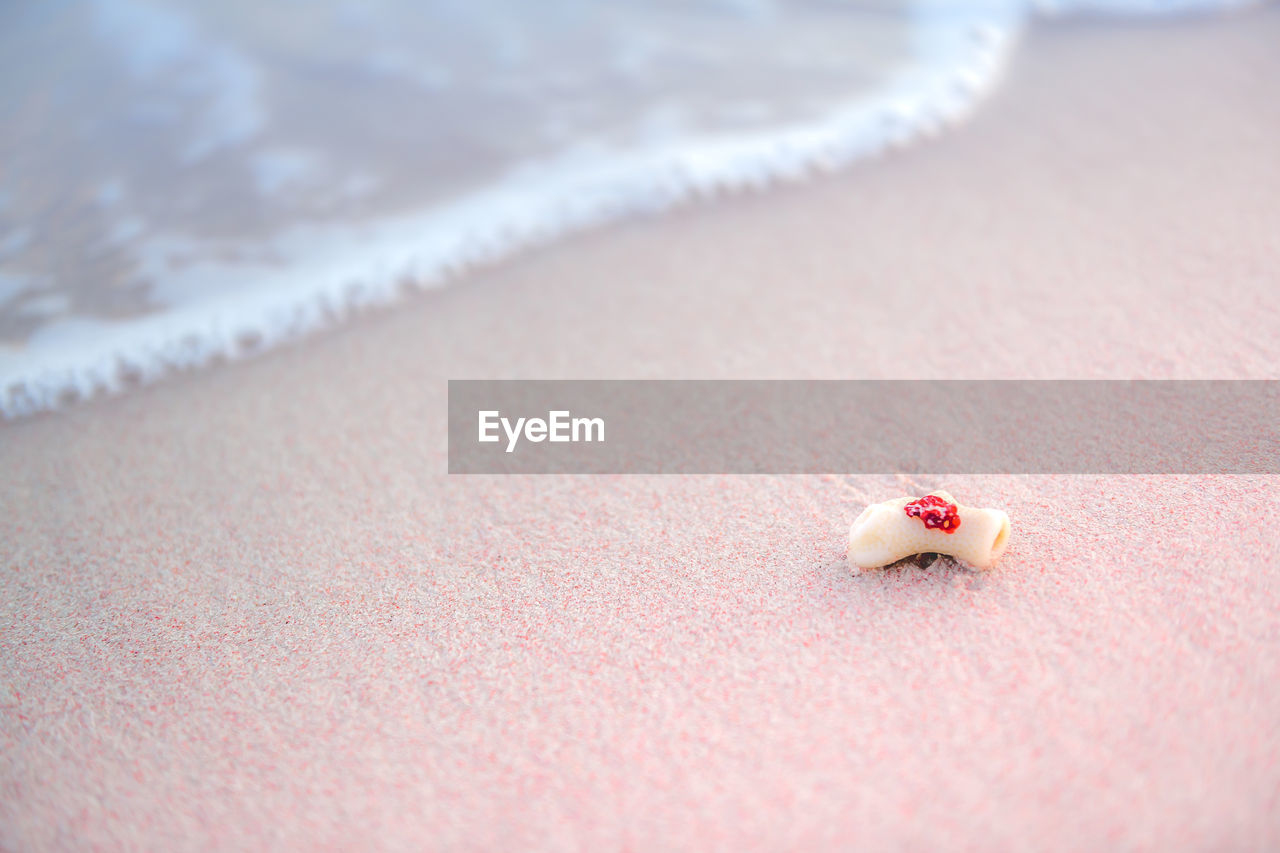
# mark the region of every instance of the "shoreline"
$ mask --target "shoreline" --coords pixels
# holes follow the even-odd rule
[[[0,425],[0,541],[9,544],[0,618],[0,847],[130,846],[342,847],[652,847],[680,838],[690,847],[1025,847],[1262,848],[1279,845],[1280,668],[1277,477],[697,477],[445,476],[447,378],[1280,378],[1280,306],[1275,299],[1280,121],[1280,9],[1189,26],[1031,28],[1002,88],[948,136],[817,182],[685,209],[578,236],[299,343],[59,412]],[[937,488],[1010,515],[1014,535],[999,567],[983,575],[947,565],[855,574],[844,559],[849,525],[866,503]]]
[[[465,284],[469,274],[580,235],[709,200],[814,180],[940,134],[973,113],[998,84],[1022,28],[1018,14],[994,9],[966,12],[962,19],[926,16],[909,31],[911,45],[900,67],[869,91],[850,96],[818,118],[769,128],[692,134],[678,141],[583,156],[564,151],[544,161],[518,164],[504,176],[428,208],[339,225],[314,223],[283,229],[254,249],[292,260],[256,268],[201,261],[191,270],[171,269],[152,297],[184,289],[182,281],[194,274],[205,281],[206,298],[113,323],[86,316],[37,330],[14,358],[0,341],[0,417],[13,419],[118,392],[132,384],[150,384],[183,369],[200,368],[218,360],[238,360],[343,324],[352,313],[393,307],[422,292]],[[143,247],[136,260],[144,266],[164,267],[162,253]],[[210,280],[243,282],[238,290],[207,287]]]

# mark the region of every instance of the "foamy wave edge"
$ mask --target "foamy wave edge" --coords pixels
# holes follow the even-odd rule
[[[1022,28],[1021,14],[995,20],[989,13],[959,28],[953,22],[922,27],[920,53],[941,61],[911,69],[871,98],[851,104],[818,122],[757,133],[692,139],[677,146],[552,167],[493,186],[445,208],[388,222],[368,243],[382,243],[331,260],[314,280],[300,281],[295,273],[283,287],[223,299],[221,304],[189,305],[131,322],[117,335],[39,356],[0,379],[0,417],[12,419],[55,410],[75,402],[155,381],[172,373],[249,356],[337,325],[355,312],[396,303],[409,291],[438,289],[470,270],[630,216],[658,213],[697,200],[802,181],[818,173],[831,172],[933,136],[968,116],[998,84]],[[1070,3],[1041,2],[1038,10],[1056,15],[1066,12],[1175,13],[1217,11],[1255,4],[1253,0],[1184,0],[1164,4],[1132,0],[1115,3],[1079,1]]]

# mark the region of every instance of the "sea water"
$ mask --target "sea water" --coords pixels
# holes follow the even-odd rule
[[[1017,0],[280,0],[54,0],[0,5],[0,414],[13,418],[220,359],[239,357],[341,321],[355,309],[394,302],[413,289],[439,286],[466,269],[581,229],[726,191],[758,188],[839,168],[934,133],[964,118],[997,83],[1027,18],[1043,12],[1183,13],[1245,4],[1228,0],[1079,0],[1028,5]]]

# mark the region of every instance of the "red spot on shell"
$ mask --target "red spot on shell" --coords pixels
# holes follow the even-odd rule
[[[929,495],[906,504],[904,508],[907,515],[911,517],[920,518],[927,528],[940,530],[948,534],[954,533],[961,523],[958,513],[958,506],[935,495]]]

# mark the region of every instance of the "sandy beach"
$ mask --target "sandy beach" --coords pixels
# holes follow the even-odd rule
[[[966,125],[874,162],[795,186],[721,199],[567,240],[278,351],[0,427],[0,849],[210,849],[1272,849],[1280,842],[1280,484],[1275,477],[1000,476],[644,477],[447,477],[446,380],[470,378],[1280,378],[1280,50],[1280,9],[1190,23],[1037,25],[1019,50],[1008,81]],[[859,573],[844,558],[849,524],[866,503],[938,487],[1011,516],[1015,537],[1001,565],[985,575],[949,565]]]

